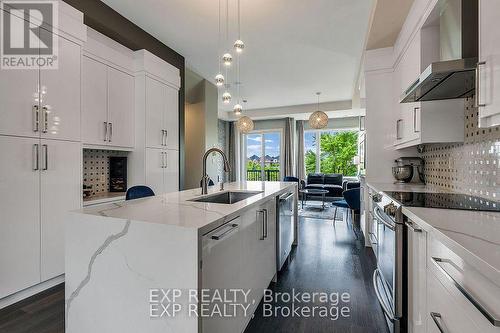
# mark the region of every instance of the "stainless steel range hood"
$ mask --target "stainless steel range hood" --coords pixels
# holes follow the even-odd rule
[[[438,3],[440,26],[440,55],[441,61],[435,62],[428,66],[412,85],[404,92],[401,98],[401,103],[408,103],[422,101],[442,100],[469,97],[473,95],[475,91],[476,70],[478,59],[478,0],[442,0]],[[430,47],[426,44],[421,47]]]

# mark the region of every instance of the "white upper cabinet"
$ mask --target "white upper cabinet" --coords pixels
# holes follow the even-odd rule
[[[167,107],[167,101],[166,86],[162,83],[156,80],[146,76],[146,88],[145,92],[146,102],[146,147],[151,148],[163,148],[165,144],[165,128],[164,124],[166,116],[165,115],[165,111]]]
[[[400,149],[427,143],[464,142],[464,119],[465,99],[459,99],[432,101],[408,103],[400,103],[402,94],[413,85],[421,74],[432,62],[439,61],[439,26],[431,25],[420,28],[409,42],[407,48],[403,49],[400,62],[396,64],[394,75],[395,97],[395,116],[393,123],[396,138],[394,145],[396,149]]]
[[[133,147],[135,131],[134,126],[134,95],[135,93],[133,76],[122,72],[108,66],[108,122],[109,126],[108,133],[108,140],[109,144],[125,147]]]
[[[107,120],[107,66],[93,59],[84,56],[82,62],[82,140],[85,144],[98,145],[102,145],[106,144]]]
[[[115,147],[125,149],[132,149],[135,144],[135,84],[133,74],[133,52],[105,36],[89,28],[88,42],[84,45],[84,52],[82,68],[82,140],[85,145]]]
[[[167,105],[165,115],[165,119],[164,123],[166,134],[166,147],[169,149],[179,149],[179,110],[178,89],[170,86],[166,86]]]
[[[496,126],[500,125],[500,30],[496,28],[498,22],[500,10],[500,2],[497,0],[479,0],[479,58],[478,73],[476,92],[476,97],[479,108],[479,127],[485,127]]]
[[[40,125],[42,138],[59,139],[77,141],[81,141],[80,128],[80,115],[81,55],[81,46],[61,37],[57,36],[58,48],[58,69],[43,69],[40,71],[41,95]],[[42,29],[42,34],[51,34]]]
[[[76,38],[68,39],[59,35],[54,35],[55,41],[58,45],[58,69],[41,69],[37,66],[30,69],[20,69],[2,70],[0,77],[0,134],[30,137],[38,137],[79,141],[80,137],[80,67],[81,47]],[[52,33],[42,29],[38,29],[42,35],[51,35]],[[11,15],[11,20],[24,21],[18,17]]]

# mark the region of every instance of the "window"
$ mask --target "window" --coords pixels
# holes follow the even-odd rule
[[[246,162],[245,165],[245,174],[246,180],[253,181],[279,181],[281,172],[281,159],[280,155],[281,147],[281,132],[267,131],[265,132],[256,132],[249,134],[244,137]]]
[[[357,174],[357,166],[353,164],[353,160],[357,153],[358,131],[352,131],[318,130],[304,131],[304,154],[305,168],[307,174],[316,172],[327,173],[340,173],[346,176],[353,176]]]

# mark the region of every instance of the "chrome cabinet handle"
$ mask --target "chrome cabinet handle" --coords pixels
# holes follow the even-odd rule
[[[446,331],[440,322],[442,319],[442,317],[440,313],[432,312],[431,311],[430,315],[437,327],[441,333],[447,333],[447,329]]]
[[[483,62],[478,62],[478,63],[476,67],[476,82],[475,80],[476,89],[475,108],[484,107],[487,105],[484,103],[480,103],[480,66],[486,65],[486,61],[481,61]]]
[[[48,146],[47,144],[43,144],[42,146],[44,157],[44,168],[43,166],[42,170],[48,170]]]
[[[165,168],[168,168],[168,152],[164,152],[164,160],[165,162],[164,161]]]
[[[165,128],[164,132],[165,134],[165,141],[164,146],[168,146],[168,132]]]
[[[403,123],[403,119],[398,119],[396,122],[396,139],[402,139],[402,137],[400,137],[399,125],[402,121]]]
[[[412,222],[409,221],[405,222],[405,225],[410,228],[413,232],[416,232],[421,233],[422,231],[423,230],[414,226],[416,225]]]
[[[267,238],[268,236],[268,211],[267,209],[263,209],[264,215],[264,238]]]
[[[224,227],[220,228],[223,229],[227,229],[219,234],[215,234],[211,236],[211,239],[218,240],[220,240],[230,233],[237,229],[239,225],[235,223],[231,223],[233,224],[229,224]]]
[[[35,171],[39,170],[39,144],[33,144],[33,171]]]
[[[395,226],[392,225],[388,223],[382,215],[380,215],[380,211],[381,209],[377,206],[376,208],[375,206],[374,213],[375,217],[379,223],[379,224],[381,223],[383,224],[390,229],[390,230],[395,231]]]
[[[377,267],[374,272],[372,279],[373,285],[375,290],[376,296],[384,312],[387,316],[390,321],[393,322],[395,321],[395,317],[389,307],[384,301],[380,292],[379,287],[379,283],[376,281],[380,280],[381,281],[379,269]],[[382,289],[383,287],[385,293],[385,289],[382,285]]]
[[[47,133],[48,129],[48,108],[47,106],[43,106],[42,108],[43,112],[42,114],[43,118],[43,128],[42,132],[45,133]]]
[[[112,142],[113,130],[112,123],[110,122],[108,123],[109,127],[109,136],[108,141],[111,142]]]
[[[33,105],[32,109],[33,113],[33,132],[38,132],[39,130],[39,125],[40,121],[39,116],[39,106],[37,105]]]
[[[265,219],[264,214],[265,216],[264,210],[259,210],[255,213],[257,213],[257,219],[259,218],[259,214],[262,214],[262,218],[261,223],[262,230],[260,240],[264,240],[265,238]]]
[[[161,168],[165,168],[165,157],[164,152],[159,153],[161,154]]]
[[[467,299],[467,300],[473,304],[476,308],[493,326],[500,327],[500,319],[494,317],[486,308],[486,307],[477,300],[462,286],[439,264],[442,263],[452,263],[452,261],[448,259],[445,259],[437,257],[432,257],[432,259],[439,269],[455,286]]]
[[[108,133],[108,124],[107,122],[103,122],[104,124],[104,139],[105,143],[107,141]]]
[[[162,134],[161,139],[161,146],[164,146],[165,144],[165,131],[163,128],[161,131]]]
[[[417,111],[420,111],[420,107],[415,107],[413,110],[413,125],[414,133],[419,133],[420,131],[421,130],[417,129]]]

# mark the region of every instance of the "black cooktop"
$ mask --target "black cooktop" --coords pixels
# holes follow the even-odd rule
[[[431,193],[409,192],[389,191],[385,191],[386,194],[396,201],[407,207],[416,207],[433,208],[465,210],[484,211],[500,212],[500,202],[493,201],[473,196],[463,194],[445,193]]]

